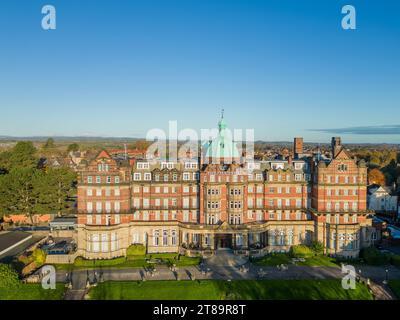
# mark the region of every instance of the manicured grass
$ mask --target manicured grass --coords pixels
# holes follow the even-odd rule
[[[51,289],[46,290],[42,288],[41,284],[23,284],[18,288],[13,290],[1,289],[0,292],[0,300],[59,300],[63,299],[63,297],[65,290],[64,284],[56,283],[56,289],[53,290]]]
[[[119,282],[106,282],[100,284],[89,292],[90,298],[96,300],[155,300],[159,299],[164,300],[219,300],[223,299],[234,300],[238,299],[253,300],[323,300],[327,299],[332,300],[369,300],[373,299],[366,286],[358,282],[355,290],[346,290],[342,288],[340,280],[235,280],[229,282],[221,280],[199,280],[197,281],[173,281]]]
[[[283,253],[278,253],[276,254],[272,254],[265,256],[261,258],[256,258],[252,261],[255,265],[262,266],[276,266],[282,264],[287,264],[291,263],[291,258],[289,254]],[[338,267],[335,259],[327,256],[321,255],[318,255],[306,258],[304,262],[299,261],[295,263],[300,266],[319,266]]]
[[[390,288],[399,300],[400,300],[400,280],[389,280],[389,282],[388,283]]]
[[[300,266],[319,266],[334,267],[338,267],[338,265],[335,258],[333,258],[326,256],[322,255],[318,255],[312,257],[306,258],[304,262],[299,261],[299,262],[295,263]]]
[[[121,257],[113,259],[97,260],[89,260],[83,259],[79,257],[75,259],[74,263],[70,265],[66,264],[59,264],[55,266],[59,270],[79,269],[96,268],[137,268],[148,267],[152,265],[156,266],[158,263],[150,263],[147,261],[154,261],[159,260],[161,264],[168,265],[174,264],[177,266],[194,266],[199,264],[201,259],[198,257],[194,257],[180,256],[174,253],[161,253],[157,254],[149,254],[145,256],[131,256],[127,258]]]
[[[261,266],[274,266],[282,264],[286,264],[290,263],[290,258],[287,254],[283,253],[278,253],[274,254],[270,254],[260,258],[253,258],[251,262],[256,265]]]

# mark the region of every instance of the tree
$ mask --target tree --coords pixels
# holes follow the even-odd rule
[[[0,217],[9,214],[24,214],[28,217],[33,225],[33,215],[41,212],[39,211],[40,207],[38,206],[39,192],[37,186],[40,180],[41,171],[36,169],[28,168],[13,168],[8,174],[0,176]]]
[[[0,290],[9,289],[15,289],[19,287],[20,285],[18,274],[10,265],[6,264],[0,264]]]
[[[45,149],[51,149],[55,147],[54,140],[53,138],[48,138],[46,142],[43,147]]]
[[[381,186],[384,186],[385,184],[385,176],[380,170],[375,168],[375,169],[370,170],[368,174],[368,178],[369,184],[377,184]]]
[[[0,154],[0,166],[6,173],[14,168],[34,168],[37,166],[38,160],[36,156],[36,149],[31,142],[27,141],[28,142],[23,141],[17,143],[11,151],[6,151]]]
[[[79,150],[79,145],[77,143],[73,143],[69,145],[67,149],[68,152],[75,152]]]
[[[70,209],[73,205],[73,201],[71,199],[75,193],[75,186],[76,174],[70,169],[66,167],[60,168],[49,168],[43,176],[38,186],[40,187],[39,196],[39,205],[42,211],[57,212],[58,215],[61,215],[62,211]]]

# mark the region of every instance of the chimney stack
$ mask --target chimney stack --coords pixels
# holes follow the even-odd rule
[[[331,144],[332,158],[335,158],[337,154],[341,151],[342,147],[341,142],[341,138],[339,137],[332,137]]]
[[[303,153],[303,138],[301,137],[295,137],[294,140],[293,152],[293,156],[296,160],[298,157],[298,155]]]

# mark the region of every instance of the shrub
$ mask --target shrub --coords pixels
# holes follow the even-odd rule
[[[130,246],[129,246],[126,251],[126,255],[129,257],[130,256],[144,256],[146,253],[146,249],[144,245],[140,244],[134,244]]]
[[[18,274],[10,265],[2,264],[0,264],[0,289],[11,289],[19,287],[20,283],[19,279]]]
[[[125,257],[120,257],[111,259],[107,259],[101,260],[102,259],[96,260],[85,259],[82,257],[77,257],[74,262],[75,267],[104,267],[118,265],[122,264],[127,261]]]
[[[365,261],[368,264],[373,265],[377,265],[388,264],[390,261],[390,256],[386,254],[381,253],[379,250],[374,247],[369,247],[361,250],[361,256]]]
[[[391,258],[391,264],[393,264],[395,266],[400,267],[400,255],[393,255]]]
[[[292,257],[299,258],[305,258],[312,257],[314,254],[313,250],[307,246],[305,245],[294,245],[296,246],[292,246],[290,250],[290,254]]]
[[[24,264],[22,265],[27,265],[31,263],[33,260],[32,255],[28,256],[24,254],[18,257],[18,261],[22,263]]]
[[[32,254],[33,261],[35,262],[37,266],[40,266],[44,264],[46,260],[46,256],[47,256],[46,252],[41,249],[38,249],[38,248],[34,250]]]
[[[324,253],[324,246],[322,242],[318,241],[313,241],[311,245],[311,249],[313,250],[315,254],[320,255]]]

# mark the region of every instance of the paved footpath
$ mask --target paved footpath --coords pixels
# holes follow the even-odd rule
[[[82,270],[74,270],[72,273],[72,288],[67,291],[65,299],[83,299],[87,292],[86,287],[88,281],[91,283],[95,281],[123,281],[158,280],[171,280],[212,279],[216,280],[251,279],[285,279],[289,280],[298,279],[341,279],[343,276],[340,267],[310,267],[304,266],[288,265],[287,270],[281,271],[277,267],[267,266],[262,267],[256,266],[241,258],[234,257],[228,254],[223,254],[218,257],[206,259],[200,266],[179,267],[175,272],[164,266],[158,266],[153,274],[148,273],[142,268],[129,268],[123,269],[109,268]],[[370,287],[377,299],[393,299],[394,297],[389,288],[382,283],[386,276],[386,269],[390,279],[400,279],[400,270],[392,266],[388,267],[356,266],[356,272],[365,280],[370,278]],[[62,282],[66,282],[67,275],[65,271],[57,271],[57,281]],[[245,272],[239,270],[244,267],[248,270]]]

